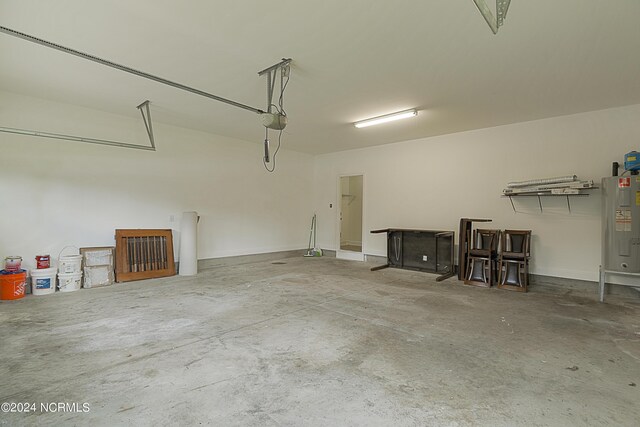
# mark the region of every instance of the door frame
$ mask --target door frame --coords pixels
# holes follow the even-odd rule
[[[336,229],[335,233],[336,249],[336,258],[360,261],[365,261],[365,217],[365,208],[364,197],[366,185],[366,177],[363,172],[349,173],[339,174],[336,181],[336,205],[338,209],[336,211]],[[340,216],[342,211],[342,194],[341,179],[345,177],[351,177],[354,176],[362,176],[362,241],[361,252],[350,251],[341,249],[341,220]]]

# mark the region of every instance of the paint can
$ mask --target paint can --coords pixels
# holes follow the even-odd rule
[[[25,296],[26,280],[26,270],[11,271],[1,270],[0,273],[0,300],[15,300],[23,298]]]
[[[31,279],[32,295],[45,295],[54,293],[56,288],[56,278],[57,268],[42,268],[40,269],[33,269],[30,271]]]
[[[5,259],[5,271],[10,272],[16,272],[20,271],[21,267],[22,257],[20,256],[7,256]]]
[[[38,255],[35,257],[36,261],[36,268],[39,269],[49,269],[50,267],[50,255]]]

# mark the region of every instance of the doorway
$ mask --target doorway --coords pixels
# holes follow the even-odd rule
[[[339,249],[336,254],[338,258],[364,261],[362,242],[363,228],[363,175],[353,175],[339,177],[339,196],[338,200],[339,208]]]

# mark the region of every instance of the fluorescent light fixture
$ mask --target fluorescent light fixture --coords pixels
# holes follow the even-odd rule
[[[360,128],[371,126],[388,122],[408,118],[413,117],[417,115],[417,109],[410,109],[412,110],[407,110],[389,114],[356,122],[354,123],[355,127]]]

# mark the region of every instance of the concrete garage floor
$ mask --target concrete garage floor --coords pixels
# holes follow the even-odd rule
[[[525,294],[468,287],[453,279],[436,283],[433,275],[391,269],[370,273],[371,264],[320,258],[295,257],[278,260],[209,268],[193,278],[177,277],[136,282],[0,304],[0,402],[38,403],[35,414],[0,414],[0,425],[292,425],[366,425],[537,426],[606,425],[637,426],[640,414],[640,324],[640,301],[610,297],[607,305],[590,298],[535,292]],[[89,413],[40,413],[41,402],[89,403]]]

